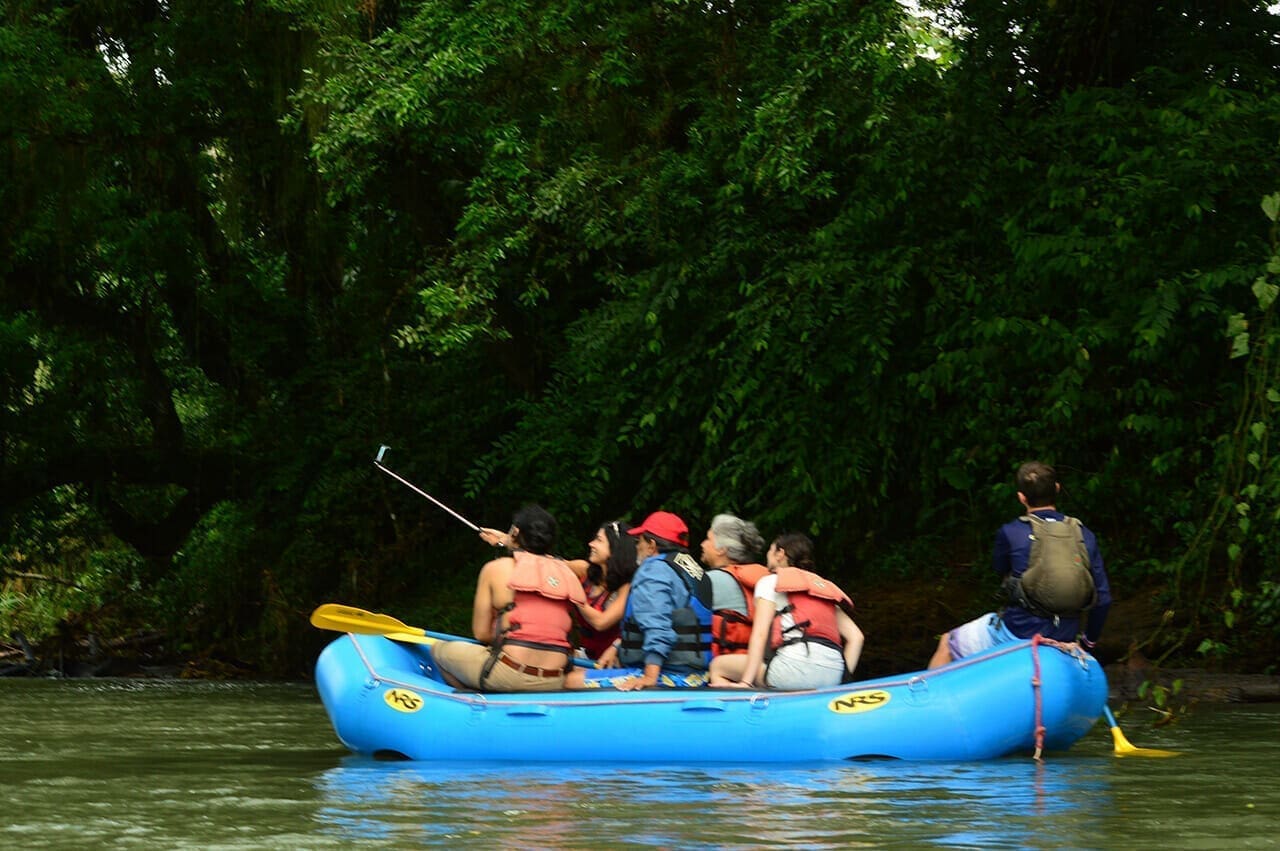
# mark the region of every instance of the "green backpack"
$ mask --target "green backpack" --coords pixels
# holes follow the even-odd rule
[[[1040,617],[1053,618],[1080,616],[1096,602],[1096,591],[1088,552],[1084,541],[1082,525],[1075,517],[1067,517],[1062,521],[1047,520],[1034,514],[1026,514],[1019,519],[1031,525],[1031,547],[1027,568],[1020,577],[1008,577],[1004,584],[1010,601],[1029,610]]]

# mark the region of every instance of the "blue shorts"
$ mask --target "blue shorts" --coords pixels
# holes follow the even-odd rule
[[[953,659],[960,659],[1002,644],[1019,640],[1005,625],[999,614],[991,612],[950,631],[948,641],[948,647]]]

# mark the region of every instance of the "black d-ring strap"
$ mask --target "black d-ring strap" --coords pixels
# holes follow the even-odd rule
[[[496,642],[491,646],[489,655],[482,669],[477,686],[481,690],[483,690],[486,682],[502,653],[501,648],[501,642]]]

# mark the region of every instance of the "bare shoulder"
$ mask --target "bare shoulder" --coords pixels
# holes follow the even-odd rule
[[[480,581],[490,581],[507,582],[514,567],[514,559],[509,556],[492,559],[482,567],[479,576]]]

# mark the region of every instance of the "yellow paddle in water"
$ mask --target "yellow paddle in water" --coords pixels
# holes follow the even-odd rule
[[[396,641],[425,644],[434,644],[439,640],[427,635],[425,630],[405,624],[392,616],[338,604],[324,604],[314,610],[310,618],[311,624],[317,628],[342,632],[371,635],[380,635]]]
[[[1104,703],[1103,710],[1104,716],[1110,726],[1110,730],[1113,738],[1116,756],[1172,757],[1178,755],[1178,752],[1158,749],[1140,748],[1131,744],[1124,735],[1110,709]]]

